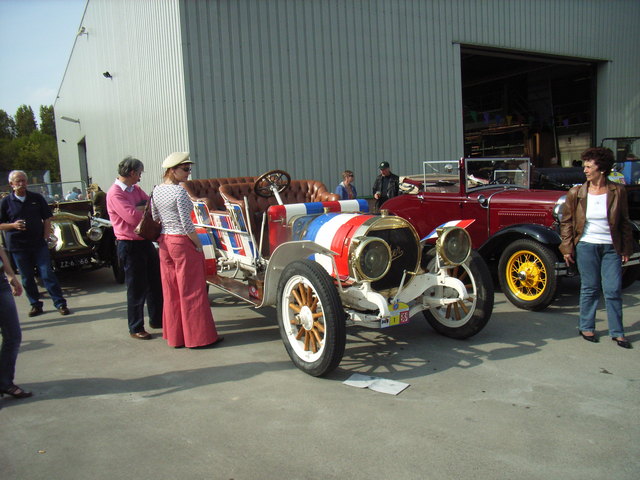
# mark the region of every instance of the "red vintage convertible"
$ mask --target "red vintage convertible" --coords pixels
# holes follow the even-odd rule
[[[559,226],[567,191],[530,189],[531,168],[529,158],[463,158],[459,160],[423,162],[423,173],[403,178],[410,194],[401,195],[385,202],[382,208],[409,221],[416,229],[421,238],[438,226],[453,218],[476,219],[467,229],[472,239],[472,247],[478,250],[498,279],[503,292],[509,301],[519,308],[531,310],[543,310],[552,302],[557,292],[560,277],[577,273],[568,269],[558,249],[560,243]],[[626,265],[623,275],[623,287],[631,284],[638,276],[640,254],[636,253]],[[636,235],[640,233],[634,223]]]

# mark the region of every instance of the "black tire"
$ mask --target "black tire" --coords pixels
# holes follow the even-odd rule
[[[470,299],[464,302],[460,300],[455,303],[445,306],[423,311],[424,316],[433,329],[442,335],[452,338],[461,339],[468,338],[478,333],[485,327],[493,311],[494,299],[494,289],[490,272],[484,260],[475,250],[464,263],[452,269],[450,274],[463,282],[470,293]],[[445,287],[437,287],[436,295],[440,295],[446,298],[448,294],[458,296],[457,292]],[[435,248],[427,254],[431,259],[428,264],[428,270],[435,273]]]
[[[622,271],[621,288],[625,289],[634,284],[636,280],[640,277],[640,265],[634,265],[629,267],[623,267]],[[638,240],[634,237],[633,244],[633,252],[636,253],[640,251],[640,244]]]
[[[507,299],[518,308],[534,311],[544,310],[555,298],[558,286],[558,279],[555,272],[555,265],[557,258],[552,249],[536,241],[528,239],[520,239],[508,245],[500,257],[498,268],[498,275],[501,288]]]
[[[285,268],[279,282],[277,311],[280,333],[286,350],[296,367],[308,374],[314,376],[324,375],[335,369],[341,361],[344,354],[346,339],[346,330],[345,315],[341,300],[330,276],[319,264],[309,260],[294,261]]]
[[[634,265],[629,267],[623,267],[622,273],[621,286],[623,290],[633,285],[640,276],[640,265]]]

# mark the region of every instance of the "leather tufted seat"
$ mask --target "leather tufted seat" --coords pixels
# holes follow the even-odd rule
[[[262,222],[263,213],[265,213],[271,205],[277,205],[278,203],[275,197],[264,198],[258,195],[254,192],[254,183],[227,183],[220,186],[219,192],[223,196],[231,203],[240,205],[246,217],[248,217],[253,231],[256,236]],[[326,187],[322,182],[313,180],[292,180],[288,188],[281,192],[280,196],[284,204],[332,201],[337,201],[340,199],[339,195],[328,191]],[[246,196],[251,214],[250,217],[246,215],[244,199]]]
[[[232,177],[228,178],[218,178],[191,180],[186,181],[181,183],[190,196],[193,201],[204,201],[210,210],[225,210],[224,201],[219,192],[221,185],[241,183],[254,183],[257,177]]]

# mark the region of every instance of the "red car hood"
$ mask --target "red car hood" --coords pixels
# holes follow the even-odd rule
[[[475,192],[471,192],[468,196],[477,198],[481,194],[490,199],[491,204],[495,206],[497,202],[500,205],[508,206],[512,204],[520,208],[526,208],[530,207],[537,208],[544,208],[548,204],[552,210],[558,199],[565,195],[567,191],[543,190],[509,189],[486,189]]]

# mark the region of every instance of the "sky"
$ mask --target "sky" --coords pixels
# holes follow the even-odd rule
[[[18,107],[23,104],[31,106],[38,122],[40,105],[53,105],[65,71],[82,18],[87,0],[0,0],[0,108],[14,118]]]

